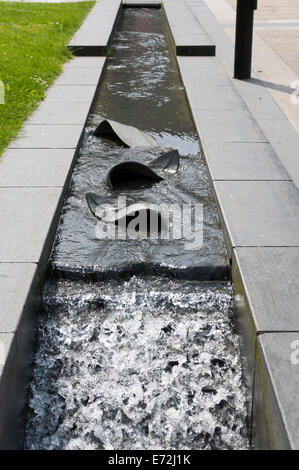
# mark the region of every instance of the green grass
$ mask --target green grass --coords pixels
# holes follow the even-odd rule
[[[0,2],[0,87],[2,81],[5,91],[5,104],[0,104],[0,155],[8,144],[18,133],[26,116],[32,111],[45,96],[45,92],[48,87],[62,70],[62,64],[70,58],[71,54],[66,47],[72,37],[95,2],[88,2],[57,4],[21,3]]]

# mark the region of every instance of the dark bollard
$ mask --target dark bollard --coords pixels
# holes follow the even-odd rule
[[[234,74],[234,78],[241,79],[247,79],[251,77],[252,44],[254,11],[257,7],[257,0],[237,0],[236,26],[235,45],[235,55]]]

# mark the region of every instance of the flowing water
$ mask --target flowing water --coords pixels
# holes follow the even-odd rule
[[[126,9],[107,61],[98,95],[89,118],[69,192],[64,205],[50,261],[51,274],[46,283],[43,300],[44,306],[39,325],[39,343],[36,355],[30,393],[25,448],[33,449],[248,449],[246,401],[238,339],[234,326],[233,289],[228,281],[228,262],[216,208],[211,197],[206,169],[173,52],[168,37],[162,11],[146,9]],[[91,191],[113,201],[119,195],[126,195],[130,202],[143,201],[202,204],[204,213],[204,245],[196,251],[184,249],[184,240],[98,240],[95,235],[96,220],[86,207],[85,194]],[[156,185],[135,190],[111,192],[104,184],[102,179],[109,168],[120,161],[130,159],[147,162],[168,148],[178,149],[182,158],[179,172]],[[148,149],[127,149],[92,135],[92,131],[104,116],[146,130],[156,139],[160,148]]]
[[[79,159],[74,171],[71,190],[64,206],[51,259],[51,269],[65,276],[71,273],[86,274],[95,273],[97,279],[142,272],[160,274],[164,272],[183,277],[187,276],[202,280],[221,280],[228,275],[227,260],[223,237],[216,208],[211,198],[207,173],[200,149],[198,138],[186,99],[184,90],[161,11],[127,9],[112,46],[112,54],[108,59],[99,93],[90,115]],[[160,204],[203,204],[203,246],[196,251],[185,249],[185,239],[169,240],[99,240],[95,234],[97,221],[88,209],[85,198],[87,192],[95,192],[114,205],[118,196],[126,196],[128,204],[144,201]],[[148,162],[167,148],[179,149],[182,164],[178,173],[153,186],[127,190],[113,191],[104,185],[104,175],[115,164],[125,160]],[[126,124],[136,126],[150,133],[157,141],[160,148],[151,149],[125,148],[94,136],[92,132],[103,116]]]

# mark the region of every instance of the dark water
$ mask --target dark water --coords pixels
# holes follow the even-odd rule
[[[44,291],[44,311],[40,318],[38,347],[31,386],[25,448],[32,449],[243,449],[248,447],[246,393],[242,380],[242,369],[238,340],[233,321],[234,308],[232,287],[229,282],[198,282],[198,280],[225,279],[227,272],[227,260],[216,209],[211,199],[206,170],[180,78],[160,11],[128,8],[114,42],[97,100],[90,115],[85,137],[74,172],[71,189],[65,203],[51,259],[52,269],[66,276],[76,272],[80,280],[49,278]],[[84,194],[91,191],[112,200],[120,194],[127,195],[130,202],[145,200],[159,202],[204,204],[204,243],[201,249],[194,251],[184,249],[184,240],[167,241],[149,240],[100,241],[95,236],[96,220],[88,210]],[[128,192],[112,192],[103,184],[103,176],[110,166],[125,159],[137,159],[145,163],[161,153],[159,149],[125,149],[90,134],[103,116],[139,127],[154,136],[161,148],[177,148],[183,157],[179,173],[152,187]],[[83,275],[87,272],[106,273],[106,282],[92,282]],[[112,279],[122,271],[128,275],[124,279]],[[168,272],[181,280],[168,277]]]
[[[159,273],[170,272],[178,277],[187,277],[203,280],[222,280],[228,277],[227,258],[217,212],[211,197],[206,169],[202,157],[198,140],[173,52],[167,35],[162,13],[154,10],[126,10],[121,26],[112,45],[112,54],[108,59],[98,97],[90,115],[85,138],[74,173],[72,187],[64,207],[51,260],[51,267],[66,274],[70,272],[93,272],[106,274],[105,278],[123,273]],[[176,240],[99,240],[96,235],[97,219],[90,213],[85,200],[85,194],[90,191],[98,194],[115,205],[118,196],[127,196],[127,204],[143,201],[152,203],[172,205],[199,204],[203,206],[203,245],[195,250],[186,248],[186,237]],[[125,190],[113,191],[106,187],[103,180],[106,173],[115,164],[125,160],[135,160],[145,163],[150,161],[168,148],[178,149],[181,155],[181,166],[178,173],[153,186],[129,191]],[[150,149],[126,149],[107,140],[93,136],[91,132],[104,117],[137,127],[153,135],[161,148]]]

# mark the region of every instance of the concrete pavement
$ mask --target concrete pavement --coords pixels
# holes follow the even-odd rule
[[[275,107],[271,110],[271,116],[273,120],[270,124],[271,128],[275,127],[284,131],[286,141],[289,141],[289,122],[298,135],[299,129],[299,91],[296,94],[296,89],[299,90],[299,58],[298,50],[299,44],[299,6],[297,0],[258,0],[258,8],[255,12],[253,52],[253,71],[251,83],[253,87],[265,87],[275,103],[282,112],[282,117],[277,117]],[[204,0],[205,4],[223,28],[228,38],[234,43],[236,7],[236,0]],[[281,149],[281,158],[297,185],[299,185],[299,150],[285,145],[291,150]],[[286,122],[274,122],[278,119]]]

